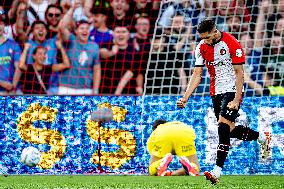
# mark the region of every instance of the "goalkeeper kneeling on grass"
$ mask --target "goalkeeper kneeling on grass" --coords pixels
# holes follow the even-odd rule
[[[195,133],[193,129],[187,125],[181,122],[176,121],[174,122],[168,122],[164,120],[159,119],[154,122],[153,126],[153,130],[147,142],[148,151],[151,155],[149,165],[149,174],[153,176],[169,176],[190,175],[195,176],[199,175],[199,167],[198,158],[196,153],[195,142]],[[177,155],[181,164],[183,168],[173,171],[172,172],[167,170],[168,165],[173,160],[173,155]]]

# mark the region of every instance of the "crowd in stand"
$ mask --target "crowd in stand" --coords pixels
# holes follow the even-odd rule
[[[5,1],[0,8],[0,35],[2,56],[0,66],[0,91],[1,95],[13,94],[86,95],[109,94],[142,94],[146,70],[150,49],[150,41],[154,28],[155,22],[159,12],[159,2],[148,2],[144,0],[74,0],[70,1],[66,0],[16,0],[12,1]]]
[[[245,51],[247,59],[245,66],[246,95],[283,95],[284,61],[284,0],[256,0],[252,1],[238,0],[180,0],[176,1],[170,0],[38,0],[14,0],[12,1],[2,1],[0,7],[0,95],[44,94],[53,95],[114,95],[129,94],[133,95],[154,94],[174,95],[183,94],[194,64],[194,49],[199,39],[196,29],[198,22],[206,17],[215,19],[218,29],[232,33],[241,43]],[[196,93],[208,94],[209,90],[209,77],[204,71],[204,78]]]
[[[247,96],[256,95],[284,95],[284,0],[256,0],[252,1],[238,0],[220,0],[216,1],[206,0],[181,0],[179,1],[166,1],[162,6],[160,17],[156,26],[157,30],[153,46],[153,51],[150,56],[149,69],[147,77],[147,84],[146,93],[151,94],[183,94],[188,80],[190,78],[195,59],[194,54],[195,47],[200,40],[196,30],[198,23],[206,17],[213,19],[220,31],[228,32],[235,36],[240,42],[245,51],[247,60],[245,66],[245,91]],[[205,71],[202,83],[197,89],[196,94],[209,94],[209,76]],[[170,71],[169,67],[174,68]]]

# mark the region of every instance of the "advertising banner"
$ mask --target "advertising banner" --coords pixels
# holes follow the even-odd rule
[[[112,97],[74,96],[18,96],[14,97],[0,97],[0,173],[5,174],[138,174],[148,174],[148,166],[149,156],[146,146],[147,140],[152,131],[152,124],[156,119],[161,118],[170,121],[181,121],[192,127],[196,133],[196,145],[201,171],[209,170],[214,166],[216,157],[216,150],[218,142],[217,127],[217,122],[213,111],[210,97],[194,97],[190,99],[186,108],[182,109],[177,108],[175,104],[178,97],[171,97],[147,96],[143,97],[127,96]],[[272,133],[271,152],[266,160],[261,157],[260,146],[256,141],[246,142],[231,138],[231,148],[224,169],[224,174],[284,174],[284,97],[247,97],[243,101],[237,123],[254,129],[261,132],[268,131]],[[29,167],[20,162],[21,153],[24,148],[31,146],[36,147],[41,153],[40,163],[35,167]],[[98,123],[90,119],[90,113],[94,111],[99,107],[107,107],[112,109],[113,115],[113,120],[105,123]],[[173,169],[180,167],[176,157],[169,167]]]

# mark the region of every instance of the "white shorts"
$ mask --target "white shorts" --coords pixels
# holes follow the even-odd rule
[[[61,86],[59,86],[58,95],[93,95],[93,89],[80,89],[72,88]]]

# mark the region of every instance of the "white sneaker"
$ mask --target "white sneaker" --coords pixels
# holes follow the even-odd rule
[[[222,173],[222,168],[216,165],[215,165],[212,171],[210,172],[213,174],[219,179]]]
[[[261,158],[264,160],[269,159],[267,158],[271,157],[272,153],[271,155],[271,148],[270,144],[271,140],[271,133],[269,132],[264,132],[265,140],[259,140],[259,142],[261,146]]]

